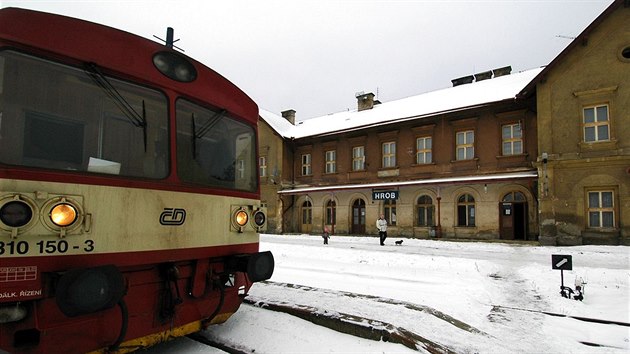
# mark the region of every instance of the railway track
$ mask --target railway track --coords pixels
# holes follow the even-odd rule
[[[443,344],[439,335],[434,335],[445,327],[449,327],[455,331],[465,332],[469,335],[486,337],[490,340],[495,340],[489,335],[444,313],[429,307],[393,299],[293,284],[267,281],[257,284],[257,288],[264,288],[264,297],[252,293],[246,298],[243,306],[285,313],[335,331],[364,339],[400,344],[414,351],[433,353],[451,353],[468,352],[460,347],[453,347]],[[238,354],[258,352],[257,348],[247,348],[240,345],[232,345],[212,335],[213,328],[207,331],[188,336],[192,339],[230,353]],[[337,306],[335,299],[352,298],[353,307],[344,309]],[[374,318],[374,314],[388,312],[396,315],[386,318]],[[431,333],[430,337],[422,333]],[[424,324],[418,327],[418,323]]]
[[[243,307],[260,312],[264,310],[284,313],[335,331],[368,340],[387,342],[399,344],[413,351],[432,353],[470,353],[479,352],[478,348],[470,347],[470,343],[478,343],[482,337],[487,345],[498,350],[509,349],[509,343],[505,343],[505,338],[497,338],[492,335],[430,307],[383,297],[373,296],[293,284],[267,281],[256,285],[261,291],[254,292],[246,298]],[[252,348],[241,342],[235,343],[213,335],[213,327],[206,331],[189,336],[189,338],[227,353],[238,354],[265,352],[257,348]],[[496,306],[506,311],[530,312],[534,315],[553,316],[557,317],[557,314],[522,309]],[[333,301],[341,298],[352,298],[353,307],[342,309],[336,303],[349,303],[342,301]],[[630,326],[630,324],[589,319],[594,322],[618,326]],[[453,337],[465,338],[473,335],[476,339],[463,343],[453,342]],[[582,341],[584,346],[606,346],[590,341]],[[391,313],[391,315],[375,318],[375,314]]]

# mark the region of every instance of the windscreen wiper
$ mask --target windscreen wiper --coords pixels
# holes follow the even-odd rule
[[[196,129],[195,118],[194,112],[191,114],[192,126],[192,149],[193,159],[196,158],[196,140],[201,138],[205,136],[219,121],[225,115],[226,111],[225,109],[216,113],[202,125],[198,132]]]
[[[103,90],[113,101],[119,109],[132,125],[143,128],[144,149],[146,153],[147,147],[147,125],[146,116],[145,101],[142,99],[142,112],[141,116],[110,82],[95,63],[85,63],[84,67],[85,71],[96,84],[103,89]]]

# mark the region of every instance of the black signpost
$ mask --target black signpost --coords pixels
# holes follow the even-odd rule
[[[572,256],[570,255],[552,255],[552,269],[557,269],[561,270],[561,289],[565,288],[564,287],[563,276],[563,271],[566,270],[572,270]]]
[[[572,255],[552,255],[552,269],[557,269],[561,270],[561,295],[567,298],[571,298],[571,294],[576,293],[569,287],[564,287],[564,281],[563,270],[572,270]],[[576,287],[577,294],[572,297],[577,300],[582,300],[583,298],[581,288]]]

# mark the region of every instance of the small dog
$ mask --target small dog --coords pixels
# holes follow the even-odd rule
[[[394,244],[398,245],[402,245],[403,241],[404,240],[399,240],[394,242],[396,243]]]

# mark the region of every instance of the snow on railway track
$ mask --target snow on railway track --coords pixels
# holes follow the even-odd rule
[[[382,297],[358,294],[349,292],[315,288],[307,286],[267,281],[256,285],[259,291],[264,288],[265,297],[249,296],[245,303],[268,309],[287,313],[340,332],[368,339],[399,343],[411,349],[437,353],[461,352],[462,348],[451,348],[435,340],[440,340],[440,336],[435,336],[436,332],[463,331],[472,336],[484,336],[493,341],[489,335],[444,313],[430,307]],[[342,297],[351,298],[352,307],[348,309],[347,302],[337,301]],[[374,318],[375,314],[389,314],[384,318]],[[288,297],[301,302],[296,303],[283,300]],[[308,296],[315,292],[316,296]]]

